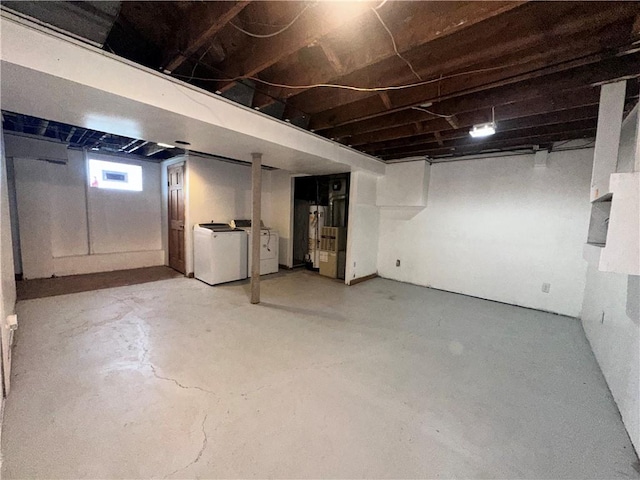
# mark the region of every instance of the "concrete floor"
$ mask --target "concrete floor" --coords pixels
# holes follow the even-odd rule
[[[196,280],[184,278],[20,302],[18,308],[20,323],[14,355],[13,391],[7,401],[2,436],[5,478],[139,478],[268,477],[573,478],[638,478],[633,466],[637,459],[578,320],[380,279],[349,287],[303,270],[262,278],[263,304],[249,305],[247,283],[210,287]]]

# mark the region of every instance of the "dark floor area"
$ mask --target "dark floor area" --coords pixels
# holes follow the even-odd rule
[[[166,266],[151,267],[87,274],[42,279],[24,280],[16,282],[18,300],[24,300],[61,295],[108,288],[138,284],[168,279],[182,276],[182,274]]]

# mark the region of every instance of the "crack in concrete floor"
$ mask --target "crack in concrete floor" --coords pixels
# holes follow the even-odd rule
[[[170,477],[174,475],[179,472],[183,471],[195,464],[199,462],[203,454],[207,447],[208,441],[208,437],[206,432],[205,425],[209,414],[205,414],[201,424],[201,428],[203,435],[203,439],[201,447],[195,458],[188,464],[164,476],[165,479]]]

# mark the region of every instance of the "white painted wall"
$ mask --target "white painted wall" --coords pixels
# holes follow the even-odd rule
[[[135,163],[143,167],[143,192],[111,191],[86,187],[86,163],[83,151],[61,150],[59,145],[40,140],[20,138],[14,142],[15,136],[7,134],[14,166],[23,273],[25,278],[39,278],[160,265],[165,261],[162,247],[161,224],[160,165],[148,162],[137,162],[112,156],[92,155],[97,159]],[[63,164],[46,162],[41,158],[67,162]]]
[[[51,226],[50,195],[51,186],[49,182],[53,165],[36,159],[14,157],[14,168],[16,185],[18,217],[19,221],[22,258],[22,268],[25,278],[39,278],[51,276],[53,272],[53,263]]]
[[[606,252],[592,245],[585,249],[585,258],[589,263],[581,317],[584,330],[618,407],[625,425],[637,452],[640,450],[640,276],[600,271],[603,266],[601,257]],[[640,172],[640,137],[638,133],[638,106],[624,122],[619,141],[617,171],[625,173],[621,176],[633,176],[632,171]],[[635,254],[635,262],[640,246],[638,239],[637,199],[640,195],[640,184],[637,180],[632,183],[636,191],[630,190],[625,194],[633,195],[635,204],[628,206],[628,210],[620,213],[630,214],[630,218],[624,221],[622,227],[629,227],[626,232],[614,225],[607,236],[607,247]],[[610,175],[614,189],[621,174]],[[620,201],[620,193],[614,190],[613,202]],[[617,246],[610,244],[614,239]],[[611,142],[618,142],[614,137]],[[600,146],[605,151],[607,146]],[[633,261],[630,255],[629,263]]]
[[[51,254],[52,258],[72,256],[89,255],[87,228],[87,206],[85,192],[86,186],[85,159],[83,151],[68,150],[68,165],[45,164],[45,170],[50,177],[50,181],[45,183],[50,197],[49,206],[51,235],[50,236]],[[43,163],[31,161],[34,170],[43,169]],[[94,222],[101,219],[93,215]],[[48,239],[44,238],[43,243]]]
[[[276,230],[279,235],[279,264],[292,268],[293,264],[293,195],[294,191],[293,186],[293,180],[291,172],[283,170],[273,170],[271,174],[271,221],[269,226]]]
[[[346,261],[345,283],[349,284],[353,280],[377,273],[377,261],[380,209],[376,206],[377,188],[377,176],[361,171],[353,171],[351,175],[349,201],[349,212]]]
[[[240,218],[251,219],[251,167],[199,156],[191,153],[188,158],[189,195],[191,229],[196,223],[204,223],[213,221],[226,223],[233,219]],[[271,219],[271,172],[267,170],[262,170],[262,221],[270,227]]]
[[[378,272],[383,277],[528,307],[574,316],[579,316],[584,290],[585,265],[582,260],[582,247],[586,237],[590,215],[589,190],[593,149],[551,153],[547,167],[534,167],[534,155],[527,155],[480,159],[434,164],[431,168],[427,205],[425,209],[411,211],[411,215],[401,216],[383,209],[380,222],[380,246],[378,256]],[[551,283],[550,293],[541,292],[542,283]],[[395,267],[397,259],[401,260],[401,267]]]
[[[160,164],[121,158],[123,162],[141,166],[143,178],[143,191],[123,191],[94,188],[88,188],[89,212],[89,221],[92,241],[91,252],[97,254],[145,251],[158,251],[162,249],[161,228]],[[88,152],[86,157],[109,161],[119,161],[117,157],[97,155]],[[84,171],[78,178],[84,180]]]
[[[13,159],[12,157],[5,157],[7,181],[9,198],[9,204],[12,240],[14,270],[16,275],[22,275],[21,255],[19,238],[18,219],[16,203],[17,201],[16,197],[15,178]]]
[[[3,330],[2,341],[2,348],[4,359],[10,357],[10,337],[6,322],[7,316],[15,313],[16,293],[16,289],[14,276],[13,253],[10,218],[9,211],[9,202],[6,171],[5,142],[2,135],[0,135],[0,326]]]
[[[635,276],[597,271],[597,267],[591,265],[588,269],[582,312],[582,322],[586,335],[615,400],[636,451],[640,451],[640,280],[640,276]]]
[[[19,157],[67,161],[67,144],[53,140],[45,140],[37,138],[5,132],[5,151],[6,157]]]
[[[601,252],[599,270],[604,271],[634,275],[640,275],[640,172],[630,172],[626,173],[613,173],[610,178],[610,188],[613,195],[611,205],[606,236],[606,244]]]

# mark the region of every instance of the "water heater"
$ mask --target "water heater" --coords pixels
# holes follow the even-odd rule
[[[313,264],[313,268],[320,268],[319,258],[319,254],[321,235],[321,228],[325,225],[326,215],[326,206],[316,205],[310,205],[309,210],[309,233],[307,261]]]

